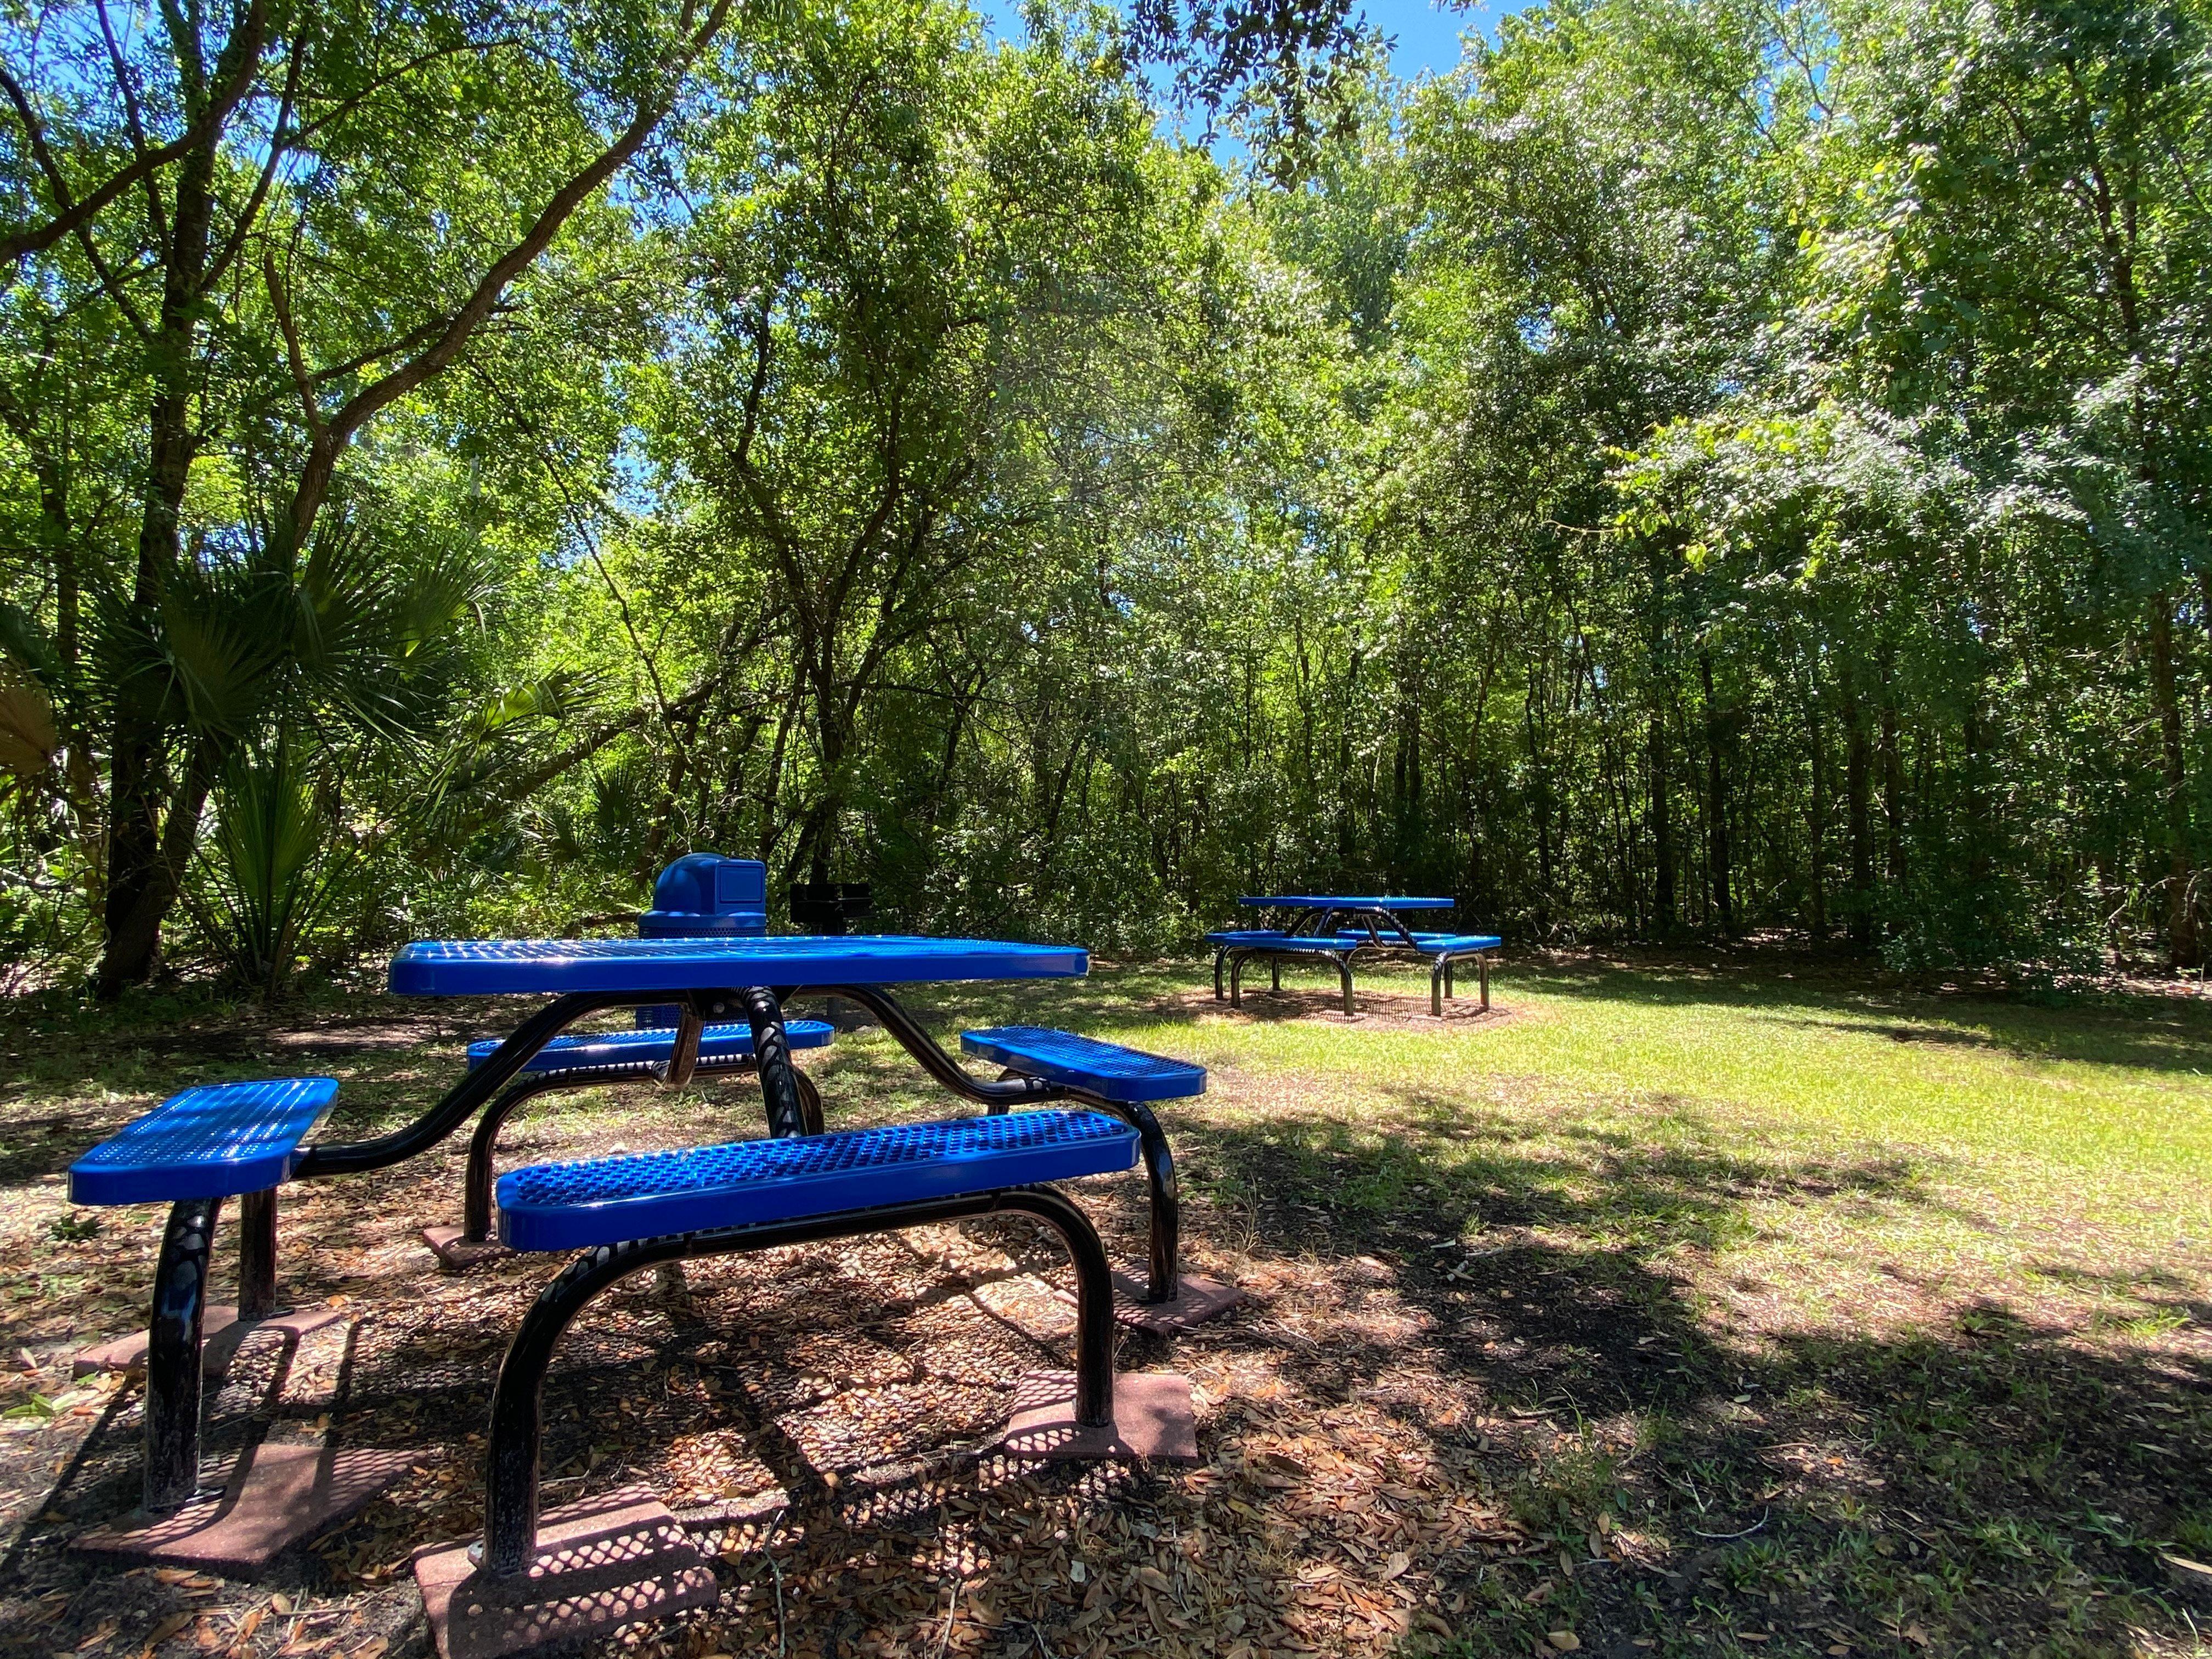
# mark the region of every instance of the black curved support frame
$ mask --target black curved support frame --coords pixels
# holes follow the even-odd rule
[[[149,1325],[147,1396],[144,1414],[143,1508],[157,1514],[176,1510],[194,1498],[198,1489],[202,1392],[201,1336],[210,1262],[221,1199],[181,1200],[172,1206],[158,1258]]]
[[[635,1271],[660,1263],[898,1230],[1007,1211],[1030,1214],[1056,1229],[1068,1249],[1078,1278],[1076,1419],[1087,1427],[1112,1422],[1114,1325],[1109,1270],[1103,1246],[1085,1214],[1066,1197],[1048,1187],[1020,1187],[950,1199],[884,1206],[769,1225],[707,1231],[595,1248],[579,1256],[552,1281],[528,1310],[502,1364],[492,1401],[487,1458],[485,1528],[481,1565],[489,1574],[508,1577],[526,1571],[536,1539],[544,1376],[561,1335],[592,1297]]]
[[[1458,954],[1440,952],[1433,960],[1431,969],[1431,1014],[1442,1018],[1443,1000],[1454,996],[1455,968],[1461,962],[1472,959],[1478,968],[1480,1011],[1486,1012],[1490,1010],[1489,968],[1490,950]]]
[[[427,1151],[454,1133],[477,1109],[495,1096],[550,1039],[577,1019],[603,1009],[658,1000],[628,992],[568,994],[558,997],[526,1019],[480,1066],[471,1069],[419,1120],[394,1133],[365,1141],[314,1146],[307,1149],[294,1172],[294,1179],[365,1171],[386,1167]]]
[[[1137,1128],[1147,1178],[1149,1204],[1147,1304],[1170,1301],[1179,1294],[1179,1194],[1171,1152],[1159,1122],[1147,1104],[1113,1102],[1085,1091],[1009,1071],[994,1082],[974,1078],[896,1001],[872,986],[795,987],[786,998],[834,994],[865,1006],[934,1079],[956,1094],[1000,1115],[1017,1106],[1075,1101],[1123,1120]]]

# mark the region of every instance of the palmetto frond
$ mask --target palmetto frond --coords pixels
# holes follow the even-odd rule
[[[309,781],[294,746],[281,738],[264,749],[247,749],[235,757],[217,792],[215,834],[199,849],[204,898],[195,906],[203,928],[232,975],[267,992],[276,990],[289,975],[305,937],[328,908],[350,860],[343,848],[327,855]]]

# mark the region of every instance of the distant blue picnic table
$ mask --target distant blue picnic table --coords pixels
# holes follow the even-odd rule
[[[1453,908],[1455,899],[1431,896],[1297,894],[1239,897],[1239,906],[1285,913],[1288,926],[1218,931],[1206,936],[1215,947],[1214,991],[1218,1000],[1224,996],[1224,971],[1227,971],[1227,998],[1234,1006],[1241,1004],[1241,972],[1244,962],[1256,957],[1269,962],[1272,988],[1279,991],[1282,962],[1320,959],[1334,966],[1340,977],[1343,1012],[1349,1017],[1355,1012],[1352,968],[1360,953],[1413,955],[1431,965],[1431,1014],[1442,1018],[1443,1000],[1455,993],[1455,969],[1470,959],[1479,969],[1481,1010],[1489,1010],[1488,956],[1502,945],[1498,935],[1413,931],[1401,918],[1407,914]]]

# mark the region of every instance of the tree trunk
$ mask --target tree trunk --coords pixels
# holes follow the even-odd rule
[[[1727,813],[1726,781],[1722,750],[1723,722],[1716,705],[1711,654],[1700,652],[1699,668],[1705,705],[1708,768],[1708,857],[1713,915],[1723,933],[1735,931],[1732,893],[1731,855]]]
[[[2163,591],[2154,597],[2151,625],[2152,691],[2159,724],[2169,854],[2167,884],[2167,931],[2169,962],[2175,969],[2197,968],[2203,959],[2196,914],[2196,897],[2186,775],[2174,662],[2172,598]]]
[[[1677,927],[1676,869],[1667,762],[1664,714],[1655,705],[1649,724],[1649,765],[1650,814],[1655,845],[1655,930],[1660,938],[1668,938]]]
[[[109,1000],[150,976],[157,957],[161,932],[198,835],[198,804],[168,798],[164,688],[154,670],[132,675],[118,690],[111,744],[106,942],[95,977],[96,994]],[[163,589],[179,559],[181,505],[197,442],[190,423],[190,401],[197,351],[199,289],[209,259],[216,135],[188,151],[177,173],[159,319],[149,353],[152,385],[148,407],[149,460],[131,608],[142,628],[156,629]],[[188,64],[185,85],[197,79]]]
[[[1553,851],[1551,837],[1550,791],[1534,717],[1534,697],[1523,696],[1524,731],[1531,769],[1532,805],[1537,834],[1539,860],[1539,892],[1536,910],[1540,924],[1548,926],[1553,884]]]
[[[1830,929],[1826,883],[1829,803],[1827,793],[1826,732],[1821,720],[1817,687],[1808,684],[1807,696],[1810,779],[1808,883],[1809,931],[1814,943],[1825,942]]]
[[[1977,690],[1965,713],[1962,722],[1962,738],[1965,753],[1964,777],[1967,825],[1967,874],[1970,886],[1979,890],[1992,875],[1994,830],[1991,823],[1986,774],[1984,731]]]
[[[1907,874],[1907,853],[1905,821],[1903,769],[1898,715],[1891,676],[1886,661],[1882,668],[1883,699],[1880,711],[1880,737],[1887,860],[1887,877],[1892,890],[1899,896]]]
[[[1848,932],[1853,946],[1863,951],[1872,948],[1874,932],[1874,854],[1872,817],[1872,755],[1863,704],[1855,690],[1847,693],[1846,716],[1849,722],[1846,785],[1851,891]]]

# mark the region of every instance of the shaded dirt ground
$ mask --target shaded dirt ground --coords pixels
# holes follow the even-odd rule
[[[1449,1175],[1406,1183],[1322,1118],[1250,1110],[1261,1083],[1218,1062],[1206,1102],[1164,1114],[1186,1172],[1186,1264],[1252,1291],[1248,1307],[1174,1341],[1125,1334],[1119,1368],[1184,1372],[1200,1399],[1200,1468],[1053,1470],[976,1453],[1024,1372],[1072,1364],[1066,1271],[1050,1237],[1008,1220],[697,1264],[603,1297],[570,1334],[548,1384],[547,1504],[640,1484],[682,1515],[714,1559],[721,1602],[605,1644],[672,1656],[1387,1653],[2089,1654],[2196,1651],[2195,1626],[2157,1547],[2212,1545],[2212,1402],[2197,1278],[2179,1273],[2146,1323],[2097,1332],[1895,1269],[1908,1318],[1761,1321],[1759,1285],[1732,1283],[1700,1218],[1757,1203],[1765,1217],[1888,1202],[1911,1182],[1895,1157],[1768,1159],[1755,1147],[1588,1137],[1571,1171],[1491,1123],[1395,1099],[1407,1135],[1458,1148]],[[70,1211],[58,1175],[82,1147],[186,1081],[322,1069],[344,1079],[344,1134],[397,1123],[459,1073],[464,1040],[512,1024],[515,1010],[486,1005],[416,1014],[379,1000],[374,1012],[155,1010],[126,1030],[24,1018],[5,1034],[12,1085],[0,1099],[0,1647],[33,1655],[402,1656],[428,1651],[409,1553],[476,1529],[489,1384],[520,1313],[558,1263],[524,1257],[449,1274],[415,1240],[420,1224],[457,1218],[462,1142],[388,1172],[285,1190],[279,1270],[289,1299],[342,1308],[347,1318],[288,1352],[270,1334],[250,1339],[210,1407],[210,1471],[258,1438],[315,1432],[414,1454],[407,1477],[357,1517],[250,1583],[176,1571],[119,1572],[67,1552],[72,1535],[130,1507],[137,1483],[138,1387],[68,1378],[70,1353],[142,1321],[157,1212]],[[758,1093],[742,1081],[688,1095],[585,1095],[509,1127],[504,1164],[757,1133]],[[1311,982],[1226,1013],[1188,970],[1091,981],[1094,1012],[1222,1029],[1342,1020]],[[946,1111],[878,1034],[811,1057],[839,1127]],[[1142,1182],[1134,1175],[1076,1184],[1119,1261],[1142,1260]],[[1409,980],[1363,993],[1363,1028],[1436,1030]],[[1488,1018],[1459,1004],[1454,1041],[1570,1010],[1516,1004],[1510,974]],[[1662,1250],[1616,1245],[1623,1205],[1670,1232]],[[991,1012],[1086,1022],[1043,994]],[[944,1032],[969,1012],[949,999],[931,1012]],[[216,1297],[235,1262],[228,1215]]]

